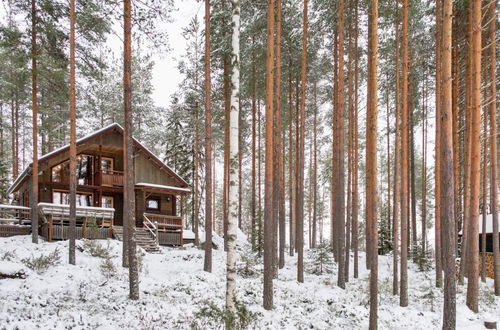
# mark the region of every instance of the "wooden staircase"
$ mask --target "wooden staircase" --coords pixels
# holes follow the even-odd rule
[[[137,245],[143,248],[146,252],[153,253],[159,253],[160,251],[159,245],[157,243],[155,238],[149,233],[147,229],[138,227],[136,227],[136,239]],[[112,228],[113,232],[113,236],[120,241],[123,241],[123,226],[113,226]]]

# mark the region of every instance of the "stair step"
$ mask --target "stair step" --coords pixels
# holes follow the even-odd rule
[[[155,240],[147,229],[143,228],[136,228],[135,237],[136,235],[136,241],[137,245],[143,248],[146,252],[151,253],[157,253],[161,252],[161,251]],[[113,236],[117,239],[121,241],[123,240],[123,227],[119,226],[113,226]]]

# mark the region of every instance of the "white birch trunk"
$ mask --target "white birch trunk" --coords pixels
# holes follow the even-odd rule
[[[239,193],[237,185],[238,179],[238,159],[239,145],[238,141],[239,125],[239,108],[240,64],[240,50],[239,46],[240,36],[240,0],[231,0],[232,14],[232,37],[231,66],[232,70],[231,77],[230,117],[230,142],[229,171],[228,221],[228,228],[227,233],[228,237],[227,246],[227,275],[226,298],[226,309],[231,312],[236,312],[235,299],[236,280],[235,255],[235,249],[237,232],[238,210],[238,195]]]

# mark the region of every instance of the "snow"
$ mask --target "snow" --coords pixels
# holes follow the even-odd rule
[[[142,183],[137,183],[136,186],[142,187],[146,187],[162,189],[166,189],[175,191],[186,192],[191,192],[191,189],[189,188],[184,188],[173,186],[162,185],[150,183],[144,183],[140,182]]]
[[[30,236],[17,236],[8,238],[0,238],[0,269],[25,270],[26,279],[0,279],[0,323],[4,329],[29,329],[33,328],[116,329],[126,328],[139,329],[190,329],[196,312],[200,310],[203,301],[210,300],[222,308],[225,297],[225,253],[221,248],[223,241],[219,236],[213,236],[220,248],[213,251],[213,273],[203,272],[203,259],[204,251],[191,245],[184,248],[161,247],[161,254],[145,254],[142,261],[143,267],[140,277],[140,301],[128,300],[128,271],[121,267],[121,242],[114,240],[100,240],[101,244],[109,247],[116,270],[115,276],[108,279],[100,269],[103,258],[92,257],[88,252],[77,249],[77,265],[68,265],[68,242],[60,242],[32,244]],[[266,312],[262,307],[262,275],[247,277],[237,276],[237,299],[246,305],[251,311],[260,313],[254,328],[269,329],[367,329],[369,316],[368,271],[364,270],[365,260],[362,252],[359,262],[360,279],[352,279],[352,262],[349,282],[344,291],[336,286],[336,265],[333,266],[333,274],[316,275],[305,272],[305,283],[297,283],[296,278],[296,257],[287,257],[285,268],[279,271],[278,279],[274,281],[274,295],[275,309]],[[443,298],[441,289],[434,288],[434,271],[419,272],[414,264],[410,262],[409,277],[409,307],[399,307],[399,296],[392,296],[392,255],[379,257],[379,329],[440,329]],[[465,306],[466,286],[457,286],[457,329],[484,329],[483,321],[500,321],[500,298],[492,294],[493,281],[489,278],[486,284],[480,283],[479,313],[475,314]],[[44,273],[39,273],[26,267],[21,259],[46,255],[57,249],[61,254],[61,262],[48,268]],[[238,233],[237,251],[240,256],[249,250],[242,233]],[[311,261],[306,249],[305,259],[306,265]],[[260,272],[263,266],[259,264],[255,268]],[[77,246],[82,246],[83,241],[77,241]]]

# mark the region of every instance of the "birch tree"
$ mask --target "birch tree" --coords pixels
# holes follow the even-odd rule
[[[238,140],[239,136],[239,104],[240,82],[240,50],[239,46],[240,40],[240,0],[231,0],[232,18],[232,36],[231,59],[231,69],[232,67],[231,80],[230,115],[230,163],[229,174],[228,222],[227,259],[227,278],[226,309],[232,313],[236,313],[235,299],[236,281],[235,246],[236,245],[239,203],[239,190],[237,184],[238,180],[239,146]]]

